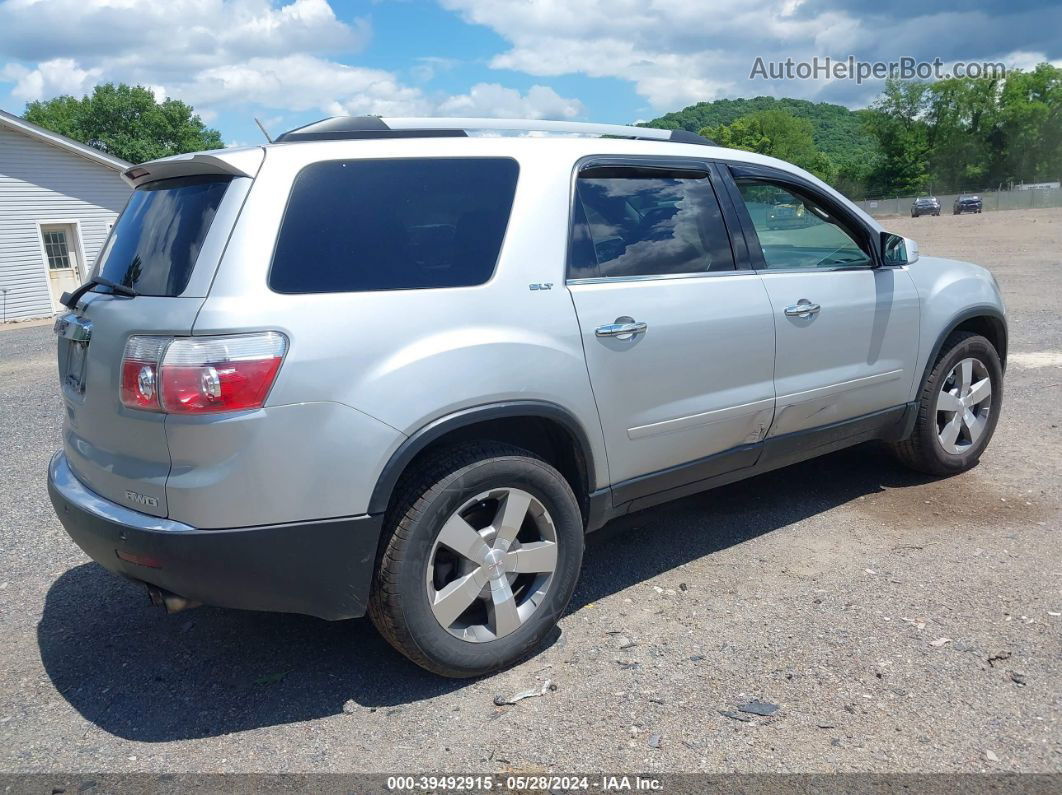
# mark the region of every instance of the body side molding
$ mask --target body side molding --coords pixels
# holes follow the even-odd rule
[[[758,443],[738,447],[689,463],[641,476],[613,486],[613,507],[608,519],[704,491],[864,442],[874,440],[897,441],[910,434],[917,411],[917,403],[907,403],[877,412],[819,427],[768,438]]]

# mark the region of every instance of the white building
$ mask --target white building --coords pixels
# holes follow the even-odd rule
[[[0,110],[0,303],[6,320],[50,315],[58,310],[61,293],[74,289],[86,276],[119,212],[123,209],[131,191],[119,174],[131,164]]]
[[[1058,190],[1062,186],[1062,182],[1056,181],[1051,182],[1033,183],[1023,183],[1013,187],[1017,190]]]

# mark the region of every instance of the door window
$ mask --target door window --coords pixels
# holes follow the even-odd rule
[[[65,229],[43,230],[43,237],[49,270],[71,269],[72,265]]]
[[[568,278],[603,278],[648,277],[682,274],[695,274],[734,269],[733,255],[718,203],[707,173],[698,171],[610,166],[583,170],[577,180]]]
[[[772,269],[834,268],[873,265],[873,260],[851,231],[822,204],[803,194],[769,181],[739,178],[736,182],[760,242],[766,267]]]

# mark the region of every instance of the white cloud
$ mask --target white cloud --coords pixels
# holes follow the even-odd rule
[[[358,51],[367,41],[371,32],[367,20],[357,18],[350,25],[339,20],[326,0],[292,0],[283,6],[266,0],[8,0],[0,4],[0,52],[23,61],[40,61],[58,57],[117,62],[129,67],[146,66],[184,70],[229,62],[240,57],[282,55],[294,52],[315,52]]]
[[[638,0],[586,0],[578,5],[560,2],[528,3],[521,0],[441,0],[446,7],[459,11],[468,21],[488,26],[511,43],[511,49],[494,57],[490,66],[545,76],[581,73],[594,77],[615,77],[633,81],[636,91],[658,109],[674,109],[688,103],[733,93],[750,68],[755,56],[749,55],[751,42],[763,42],[765,54],[786,46],[794,54],[853,36],[849,17],[830,11],[811,19],[795,16],[800,4],[787,0],[753,4],[740,0],[723,0],[710,6],[677,0],[648,3]]]
[[[776,94],[811,97],[826,93],[843,94],[856,103],[875,93],[879,86],[817,81],[750,81],[748,76],[755,59],[807,61],[815,56],[887,61],[910,55],[923,60],[1003,60],[998,55],[1020,49],[1053,51],[1052,58],[1062,54],[1056,32],[1062,24],[1062,6],[1017,4],[941,10],[933,3],[902,10],[868,0],[771,0],[751,4],[745,0],[718,0],[709,5],[681,0],[582,0],[577,4],[564,0],[439,0],[444,7],[459,12],[466,21],[488,27],[508,42],[510,48],[491,59],[490,66],[540,76],[576,74],[628,80],[656,111],[677,109],[693,102],[737,95]]]
[[[417,58],[415,63],[409,70],[412,77],[419,82],[427,82],[433,79],[438,73],[448,71],[456,66],[459,62],[455,59],[450,58],[426,56]]]
[[[292,0],[282,6],[267,0],[74,0],[8,0],[0,3],[0,54],[16,59],[2,68],[5,79],[16,82],[11,97],[20,100],[46,99],[62,93],[81,94],[105,79],[148,85],[156,96],[177,95],[177,89],[191,84],[206,102],[225,103],[241,100],[248,68],[276,63],[282,70],[289,55],[325,63],[318,55],[338,51],[351,52],[360,49],[370,37],[368,22],[358,19],[349,24],[339,20],[326,0]],[[256,82],[259,92],[277,75],[269,73]],[[290,91],[294,96],[301,88],[296,80]],[[223,94],[227,84],[237,93]]]
[[[426,112],[426,101],[418,89],[403,86],[387,71],[347,66],[310,55],[292,55],[281,58],[254,58],[238,63],[208,68],[197,73],[190,81],[174,83],[171,93],[186,99],[195,106],[212,107],[235,102],[266,108],[300,112],[315,109],[337,113],[409,115]]]
[[[14,83],[11,93],[14,98],[27,102],[45,97],[65,94],[80,95],[97,82],[101,74],[101,69],[82,69],[74,60],[67,58],[59,58],[40,63],[32,70],[18,64],[9,64],[0,70],[0,79]]]
[[[406,84],[393,71],[342,64],[333,57],[341,52],[346,58],[366,45],[371,33],[368,22],[360,18],[348,23],[338,19],[327,0],[33,0],[0,0],[0,58],[11,58],[5,67],[0,59],[0,80],[13,83],[11,98],[18,101],[46,99],[62,94],[83,95],[99,82],[117,81],[147,85],[158,98],[173,96],[191,103],[206,122],[214,121],[220,112],[235,108],[300,113],[317,110],[324,114],[415,116],[459,112],[466,115],[571,118],[583,112],[578,99],[564,98],[546,86],[533,86],[524,94],[495,83],[478,83],[465,94],[436,97],[417,85]],[[457,63],[451,59],[424,57],[409,72],[412,80],[423,83]]]
[[[1010,68],[1016,68],[1031,71],[1039,64],[1047,61],[1056,67],[1062,68],[1062,59],[1056,59],[1052,61],[1048,58],[1044,52],[1032,52],[1019,50],[1008,54],[999,59]]]
[[[572,119],[581,115],[584,109],[582,103],[576,99],[560,97],[553,89],[546,86],[534,85],[524,94],[496,83],[480,83],[473,86],[467,94],[452,96],[438,105],[438,112],[442,115],[470,117],[488,117],[542,119]]]

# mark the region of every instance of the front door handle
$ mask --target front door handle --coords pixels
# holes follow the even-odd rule
[[[784,311],[785,315],[789,317],[807,318],[818,313],[821,308],[819,304],[811,302],[806,299],[801,299],[797,304],[786,307]]]
[[[637,322],[632,318],[627,316],[623,316],[616,319],[613,323],[600,326],[595,329],[595,335],[598,337],[614,337],[621,340],[633,339],[638,333],[644,333],[647,329],[647,324],[644,322]]]

